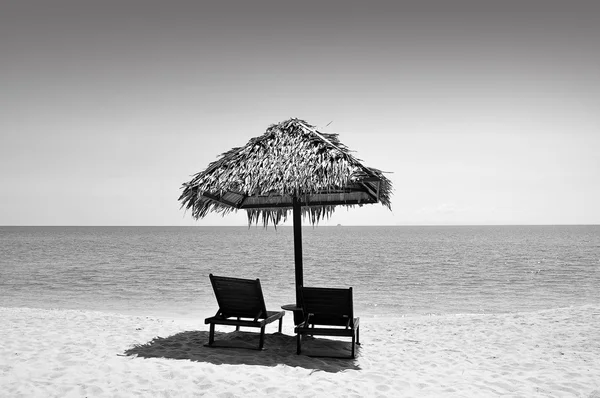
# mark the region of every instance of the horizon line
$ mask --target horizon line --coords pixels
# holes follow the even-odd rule
[[[567,223],[553,224],[550,223],[546,224],[370,224],[366,225],[356,224],[336,224],[338,225],[303,224],[302,227],[391,227],[470,227],[493,226],[600,226],[600,224],[591,223],[589,224],[575,224]],[[259,224],[219,225],[148,225],[144,224],[132,225],[91,225],[87,224],[77,225],[71,224],[67,225],[59,224],[49,224],[37,225],[33,224],[19,225],[14,224],[8,225],[0,224],[0,227],[192,227],[190,228],[199,227],[265,227],[274,226],[273,224],[263,225]],[[280,224],[276,227],[293,227],[293,225],[282,225]]]

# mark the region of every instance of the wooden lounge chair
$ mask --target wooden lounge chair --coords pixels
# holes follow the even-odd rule
[[[265,326],[270,323],[279,320],[279,331],[281,334],[282,328],[282,319],[286,311],[267,311],[265,305],[264,299],[259,279],[253,280],[227,277],[215,276],[211,274],[209,275],[219,307],[219,309],[215,316],[205,319],[205,324],[210,324],[209,341],[208,346],[213,346],[215,325],[227,325],[236,326],[236,331],[239,331],[240,326],[261,328],[260,334],[259,351],[263,348],[264,342]]]
[[[353,306],[352,289],[302,287],[301,291],[304,316],[304,321],[295,327],[295,331],[297,335],[297,354],[301,354],[301,341],[303,335],[342,336],[352,338],[351,358],[355,358],[355,345],[360,344],[359,337],[359,318],[354,318],[353,313]]]

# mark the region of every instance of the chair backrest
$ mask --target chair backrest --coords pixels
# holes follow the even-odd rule
[[[223,316],[228,317],[259,318],[266,318],[267,312],[259,279],[254,280],[228,277],[216,276],[210,273],[209,277],[211,281],[217,302],[219,306],[219,311]]]
[[[311,316],[311,323],[326,325],[346,325],[353,322],[353,299],[351,287],[346,289],[338,288],[301,287],[303,309],[305,317]]]

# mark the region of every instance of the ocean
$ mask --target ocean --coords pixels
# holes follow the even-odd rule
[[[600,303],[600,226],[386,226],[354,227],[304,226],[303,231],[304,284],[308,286],[353,287],[355,314],[362,317],[405,316],[428,314],[486,313],[505,313],[541,310]],[[260,279],[269,310],[295,302],[293,232],[291,227],[117,227],[87,227],[0,227],[0,307],[17,307],[79,309],[173,318],[193,318],[216,312],[217,308],[208,274]]]

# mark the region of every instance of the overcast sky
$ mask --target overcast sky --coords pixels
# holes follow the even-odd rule
[[[246,225],[245,212],[194,221],[177,202],[181,185],[231,147],[244,145],[250,138],[261,135],[269,125],[295,116],[338,136],[368,166],[388,171],[395,188],[391,212],[378,204],[348,211],[340,207],[326,225],[551,224],[600,224],[600,12],[592,7],[565,1],[563,6],[546,2],[494,3],[494,9],[465,4],[425,2],[419,8],[399,2],[221,2],[217,5],[198,1],[25,1],[0,1],[0,225]]]

